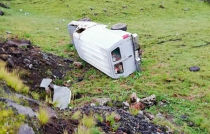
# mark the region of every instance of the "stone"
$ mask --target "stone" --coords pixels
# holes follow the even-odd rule
[[[156,117],[160,119],[164,119],[163,115],[161,113],[157,113],[156,116]]]
[[[41,83],[40,86],[40,87],[44,87],[43,88],[47,89],[50,84],[52,81],[52,79],[46,78],[44,78]]]
[[[11,67],[13,67],[11,68],[15,67],[15,64],[12,58],[10,58],[7,60],[7,64]]]
[[[145,106],[150,107],[156,103],[156,97],[153,93],[153,95],[146,97],[142,99],[140,99],[140,103],[141,101]]]
[[[195,72],[196,72],[200,70],[200,67],[196,66],[193,66],[189,68],[190,71]]]
[[[94,98],[95,101],[99,103],[99,105],[103,106],[105,104],[112,99],[108,98]]]
[[[7,34],[11,34],[11,32],[10,31],[6,31]]]
[[[26,107],[18,104],[12,101],[7,100],[7,105],[12,107],[16,109],[19,114],[29,115],[31,117],[35,117],[36,115],[36,114],[30,107]]]
[[[130,102],[132,103],[137,102],[137,96],[135,92],[131,94],[130,97]]]
[[[31,127],[29,126],[27,125],[29,124],[25,124],[21,125],[21,127],[19,129],[19,130],[18,134],[35,134],[35,133]]]
[[[53,99],[53,103],[57,103],[56,107],[60,107],[58,108],[63,109],[67,108],[70,102],[71,98],[71,91],[70,89],[66,87],[62,87],[60,86],[54,85],[54,92]]]
[[[80,62],[74,62],[73,64],[76,68],[81,69],[82,67],[82,63]]]

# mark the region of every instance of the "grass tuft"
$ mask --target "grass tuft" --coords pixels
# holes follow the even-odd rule
[[[5,68],[6,63],[5,63],[1,61],[0,62],[0,79],[5,80],[8,86],[12,87],[15,91],[19,93],[23,93],[27,94],[29,91],[29,87],[23,84],[23,83],[19,77],[17,73],[18,72],[12,71],[14,72],[8,72]]]
[[[49,114],[46,109],[45,109],[41,107],[40,106],[38,113],[37,112],[37,117],[41,125],[46,125],[48,122],[50,118]]]

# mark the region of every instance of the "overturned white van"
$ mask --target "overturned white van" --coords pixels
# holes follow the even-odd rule
[[[128,32],[121,30],[113,30],[107,29],[105,25],[102,25],[94,22],[86,21],[73,21],[68,24],[68,30],[72,40],[72,43],[75,47],[81,59],[82,59],[103,72],[109,76],[113,78],[125,77],[129,75],[135,71],[139,71],[141,68],[141,52],[140,47],[138,42],[138,38],[137,34],[132,34]]]

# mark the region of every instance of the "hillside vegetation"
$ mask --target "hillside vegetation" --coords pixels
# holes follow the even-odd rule
[[[0,37],[4,39],[15,37],[27,39],[31,40],[33,44],[40,46],[43,51],[50,52],[65,57],[71,57],[80,60],[72,44],[70,44],[70,37],[67,30],[67,24],[73,20],[77,20],[81,18],[88,17],[94,21],[100,23],[105,24],[109,27],[116,23],[122,22],[128,24],[128,31],[139,35],[139,40],[141,44],[143,51],[142,72],[136,72],[128,77],[115,80],[112,79],[93,67],[87,70],[85,74],[78,69],[74,69],[70,71],[73,80],[76,74],[81,73],[85,78],[82,82],[74,84],[70,89],[75,93],[80,93],[83,97],[71,103],[72,107],[78,105],[85,101],[89,100],[93,97],[109,97],[114,100],[126,100],[130,93],[135,92],[141,97],[145,97],[155,93],[157,97],[158,101],[168,101],[167,105],[163,107],[159,105],[154,106],[147,110],[156,115],[159,111],[166,117],[168,117],[169,121],[156,120],[156,123],[163,124],[169,124],[177,130],[181,130],[187,133],[199,134],[210,133],[210,68],[210,37],[210,8],[209,4],[199,0],[154,0],[150,1],[128,0],[34,0],[13,0],[9,1],[3,0],[3,3],[10,7],[10,9],[0,8],[6,14],[0,17]],[[188,68],[192,66],[199,66],[201,71],[195,72],[190,72]],[[13,34],[5,34],[8,30]],[[85,67],[88,63],[83,62]]]

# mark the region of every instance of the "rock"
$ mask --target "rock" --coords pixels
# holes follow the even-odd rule
[[[153,115],[149,113],[144,113],[145,116],[151,120],[155,119],[154,118],[154,115]]]
[[[154,94],[152,95],[142,99],[140,99],[140,103],[141,101],[145,106],[150,107],[156,103],[156,96]]]
[[[4,12],[0,10],[0,16],[3,16],[4,14]]]
[[[35,134],[33,130],[30,126],[27,125],[29,124],[25,124],[21,125],[21,127],[19,129],[19,130],[18,134]]]
[[[30,107],[26,107],[18,104],[12,101],[8,100],[7,101],[7,105],[12,107],[16,109],[19,114],[29,115],[31,117],[35,117],[36,115],[36,114]]]
[[[76,68],[81,69],[82,67],[82,63],[80,62],[74,62],[73,64]]]
[[[98,104],[99,102],[99,105],[103,106],[103,105],[112,99],[108,98],[94,98],[94,102],[95,100]]]
[[[189,127],[193,127],[195,125],[192,121],[188,121],[190,122],[187,122],[187,124]]]
[[[6,54],[1,54],[0,57],[2,60],[7,61],[10,56]]]
[[[10,31],[6,31],[7,34],[11,34],[11,32]]]
[[[108,12],[107,11],[106,7],[105,9],[103,9],[104,12]]]
[[[29,64],[29,65],[30,70],[33,66],[33,64]]]
[[[160,119],[164,119],[163,115],[161,113],[157,113],[156,116],[156,117]]]
[[[7,60],[7,64],[11,67],[14,68],[15,66],[15,64],[12,58],[10,58]]]
[[[71,63],[75,60],[73,58],[66,58],[65,57],[64,62],[69,62]]]
[[[71,98],[71,90],[69,88],[65,87],[58,86],[54,85],[54,92],[53,99],[53,103],[57,103],[56,107],[60,107],[58,108],[63,109],[67,108],[70,102]]]
[[[123,102],[123,104],[125,108],[129,108],[129,103],[127,102]]]
[[[193,66],[189,68],[190,71],[195,72],[199,71],[201,69],[197,66]]]
[[[137,102],[137,96],[135,92],[131,94],[130,97],[130,102],[132,103]]]
[[[85,78],[82,76],[80,77],[78,77],[78,82],[80,82]]]

